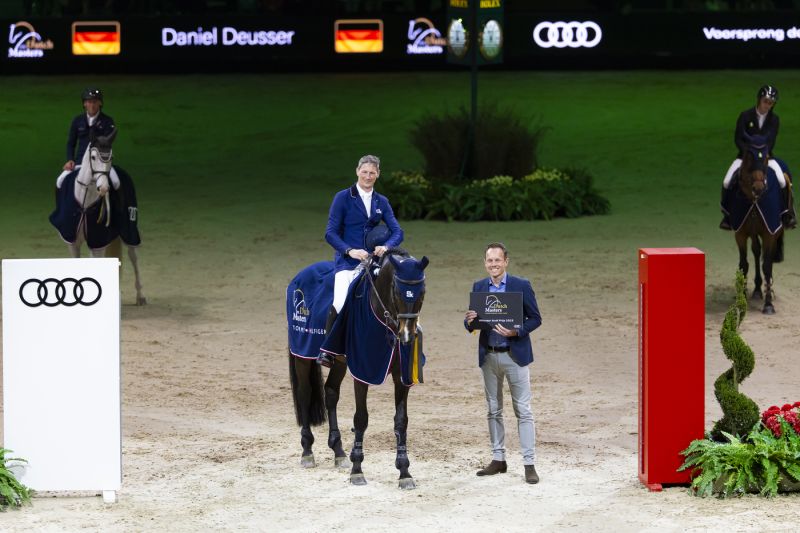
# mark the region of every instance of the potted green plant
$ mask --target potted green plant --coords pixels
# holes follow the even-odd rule
[[[30,490],[18,481],[11,469],[16,465],[28,462],[23,459],[5,456],[12,451],[4,448],[0,448],[0,510],[5,511],[10,507],[17,508],[30,503]]]

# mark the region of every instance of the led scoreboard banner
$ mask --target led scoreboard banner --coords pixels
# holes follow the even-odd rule
[[[448,64],[469,65],[474,57],[479,65],[498,64],[514,69],[544,68],[717,67],[782,66],[800,57],[800,24],[780,13],[699,13],[690,18],[674,13],[631,13],[623,16],[607,12],[541,12],[515,11],[506,18],[503,0],[447,0],[439,13],[374,14],[369,18],[324,16],[236,15],[68,19],[0,19],[7,48],[0,56],[0,74],[16,73],[147,72],[249,71],[253,72],[286,71],[395,70],[452,69]]]

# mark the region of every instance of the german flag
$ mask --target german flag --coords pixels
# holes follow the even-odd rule
[[[92,22],[74,22],[72,25],[72,51],[73,55],[116,55],[120,54],[121,48],[121,38],[120,23],[117,21],[94,21]]]
[[[381,53],[383,50],[383,21],[380,19],[367,19],[363,20],[336,20],[334,25],[335,41],[335,51],[338,53]]]

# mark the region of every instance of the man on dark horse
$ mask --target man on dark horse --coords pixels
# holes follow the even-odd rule
[[[336,194],[331,205],[325,236],[326,240],[334,249],[335,274],[333,303],[329,313],[325,329],[329,333],[338,314],[346,301],[350,285],[363,270],[362,262],[369,257],[370,251],[380,258],[390,249],[397,246],[402,242],[404,234],[395,217],[388,199],[374,191],[374,185],[380,174],[380,159],[372,155],[365,155],[359,161],[356,169],[357,181],[354,185]],[[368,250],[366,239],[381,222],[385,223],[386,233],[373,250]],[[335,356],[321,350],[317,363],[331,368]]]
[[[57,186],[60,186],[65,177],[71,172],[80,166],[91,139],[99,137],[109,137],[116,127],[113,119],[102,111],[104,101],[102,91],[98,88],[85,88],[81,96],[84,112],[74,118],[71,123],[66,146],[66,162],[63,167],[63,171],[57,180]],[[115,189],[119,189],[120,181],[116,171],[112,166],[110,173],[110,179]]]
[[[738,155],[729,168],[723,181],[722,190],[722,203],[723,207],[727,204],[728,191],[732,189],[744,155],[753,137],[764,138],[769,158],[769,167],[775,172],[782,189],[782,195],[784,210],[782,217],[782,222],[785,228],[795,228],[797,224],[792,198],[791,182],[788,178],[784,180],[784,172],[779,163],[774,157],[773,151],[779,129],[779,116],[773,111],[778,98],[778,90],[774,86],[764,85],[758,90],[756,106],[740,113],[735,129],[734,140],[738,150]],[[723,208],[723,219],[720,224],[720,228],[726,230],[732,230],[728,212]]]

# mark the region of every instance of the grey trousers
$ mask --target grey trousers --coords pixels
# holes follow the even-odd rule
[[[518,421],[518,429],[524,465],[533,465],[535,460],[535,425],[531,407],[531,400],[530,375],[528,366],[520,367],[513,361],[508,352],[502,353],[487,353],[484,364],[481,368],[483,374],[488,411],[487,416],[491,443],[493,454],[493,460],[505,461],[505,432],[503,418],[503,384],[504,378],[508,381],[512,399],[513,408]]]

